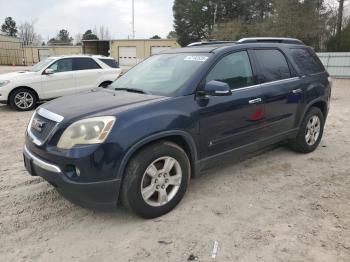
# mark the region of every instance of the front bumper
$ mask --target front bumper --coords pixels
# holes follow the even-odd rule
[[[25,166],[28,172],[33,176],[39,176],[43,178],[51,184],[66,198],[72,202],[81,206],[94,209],[103,210],[112,210],[116,208],[121,180],[117,179],[99,182],[91,182],[83,183],[70,180],[59,167],[40,158],[33,153],[25,146],[23,152]]]

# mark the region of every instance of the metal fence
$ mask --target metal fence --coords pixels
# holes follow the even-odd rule
[[[345,78],[350,78],[350,52],[340,52],[334,53],[319,53],[317,54],[329,73],[332,77]]]

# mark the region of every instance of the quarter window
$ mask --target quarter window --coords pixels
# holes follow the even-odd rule
[[[302,48],[294,48],[296,49],[292,49],[292,56],[294,60],[297,64],[303,74],[307,75],[309,74],[313,74],[318,73],[326,71],[325,70],[322,64],[316,56],[306,49]]]
[[[207,76],[206,81],[207,82],[214,80],[224,82],[228,84],[231,89],[235,89],[252,85],[254,84],[254,80],[250,62],[249,57],[246,51],[243,51],[230,54],[221,59],[214,67]]]
[[[72,59],[68,59],[69,58],[65,59],[61,59],[53,63],[49,68],[54,70],[56,73],[63,72],[72,71]]]
[[[99,69],[101,68],[93,59],[89,58],[74,58],[74,70],[86,70],[95,69]]]
[[[276,50],[254,50],[260,67],[260,75],[259,73],[260,81],[263,83],[286,79],[291,77],[290,70],[286,59],[280,51]]]

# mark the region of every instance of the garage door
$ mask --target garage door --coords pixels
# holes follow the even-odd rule
[[[40,61],[45,60],[46,58],[50,56],[50,50],[48,49],[38,49],[39,62]]]
[[[119,64],[123,66],[131,66],[136,65],[137,61],[136,52],[136,47],[119,47]]]
[[[159,53],[159,52],[167,50],[171,48],[172,47],[166,46],[152,46],[151,49],[151,55]]]

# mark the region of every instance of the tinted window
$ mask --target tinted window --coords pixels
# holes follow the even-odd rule
[[[270,82],[290,78],[291,76],[289,67],[285,57],[280,51],[276,50],[255,50],[256,56],[261,69],[260,75],[260,79],[262,83]]]
[[[226,83],[233,89],[249,86],[254,84],[254,81],[251,67],[249,58],[247,52],[243,51],[244,52],[239,52],[228,55],[221,59],[210,72],[206,78],[206,82],[214,80],[224,82]]]
[[[92,59],[90,58],[74,58],[74,70],[85,70],[94,69],[98,69],[102,68]]]
[[[63,72],[72,71],[72,59],[60,59],[53,63],[49,68],[54,70],[56,73]]]
[[[312,74],[321,72],[325,71],[325,70],[322,64],[316,56],[316,55],[310,53],[310,51],[306,49],[300,48],[295,48],[297,49],[292,49],[292,56],[294,60],[297,64],[301,71],[301,73],[306,75],[308,74]]]
[[[98,59],[107,65],[112,68],[117,68],[119,67],[117,62],[115,60],[111,59]]]

